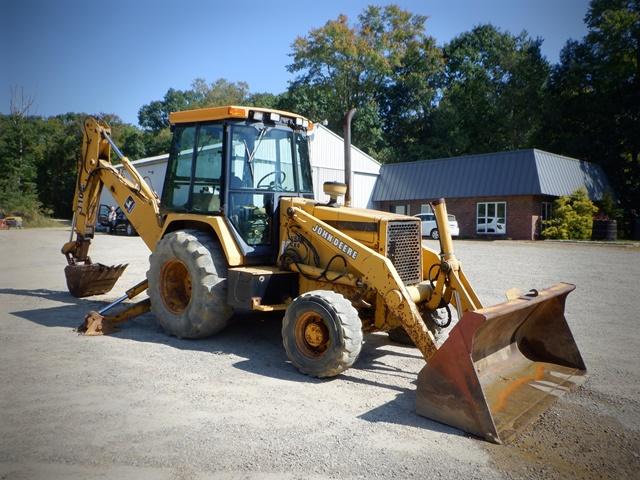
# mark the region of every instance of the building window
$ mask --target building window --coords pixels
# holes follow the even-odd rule
[[[548,220],[552,217],[553,211],[553,203],[551,202],[542,202],[541,207],[541,218],[543,221]]]
[[[431,204],[421,204],[420,211],[420,213],[433,213],[433,210]]]
[[[476,232],[484,234],[493,234],[498,235],[506,233],[506,202],[483,202],[481,203],[477,203],[477,209]]]
[[[391,206],[390,211],[393,213],[404,215],[409,215],[409,205],[403,204],[396,204]]]

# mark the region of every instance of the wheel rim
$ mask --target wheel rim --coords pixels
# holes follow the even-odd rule
[[[168,310],[175,314],[180,314],[184,312],[189,304],[192,290],[191,277],[185,264],[181,260],[174,259],[165,263],[162,268],[160,276],[160,290],[163,301]]]
[[[433,239],[439,239],[439,232],[436,230],[434,230],[431,235]]]
[[[296,323],[295,334],[296,342],[299,350],[306,356],[312,358],[317,358],[322,356],[328,348],[330,341],[329,331],[321,316],[315,312],[304,312],[298,319]]]

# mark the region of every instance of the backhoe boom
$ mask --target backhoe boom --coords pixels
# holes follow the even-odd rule
[[[148,247],[152,250],[160,237],[162,229],[158,197],[136,170],[131,163],[115,146],[110,137],[111,130],[106,123],[93,117],[85,119],[82,151],[78,167],[78,173],[73,203],[74,211],[70,242],[63,244],[62,253],[67,257],[68,265],[65,270],[69,290],[74,296],[81,297],[106,293],[111,289],[127,265],[120,265],[113,267],[93,263],[88,255],[90,244],[95,232],[95,226],[100,197],[103,187],[108,188],[115,200]],[[116,169],[111,162],[111,152],[112,148],[120,159],[124,169],[130,176],[131,180]]]

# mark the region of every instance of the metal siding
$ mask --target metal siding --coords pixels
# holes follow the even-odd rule
[[[310,144],[310,155],[312,163],[314,167],[339,169],[342,168],[344,163],[343,156],[342,144],[338,145],[330,136],[328,136],[323,128],[318,128],[318,131],[316,131]]]
[[[330,168],[343,170],[344,166],[344,144],[342,138],[322,125],[318,125],[316,131],[310,144],[310,149],[313,166]],[[351,149],[352,163],[352,171],[375,174],[379,173],[381,165],[371,157],[352,145]]]
[[[335,182],[344,182],[344,171],[336,169],[323,167],[313,167],[314,197],[317,201],[324,202],[329,202],[329,197],[323,193],[323,184],[328,181]]]
[[[362,173],[355,173],[354,177],[352,197],[352,206],[358,208],[372,208],[372,204],[371,199],[374,186],[378,177],[377,175]]]
[[[329,198],[323,192],[323,182],[332,181],[344,182],[344,146],[343,139],[325,127],[320,125],[317,129],[310,144],[310,153],[312,162],[315,199],[322,202],[328,202]],[[366,208],[370,203],[370,196],[377,177],[380,171],[381,165],[372,158],[352,145],[351,149],[352,161],[352,203],[353,207]]]
[[[378,175],[356,172],[353,175],[352,192],[352,206],[358,208],[371,208],[371,195],[378,176]],[[328,181],[337,182],[344,182],[344,171],[325,167],[313,167],[314,198],[318,201],[325,203],[329,201],[329,197],[323,193],[323,183]]]
[[[147,166],[139,171],[146,181],[148,176],[151,180],[150,185],[155,192],[161,197],[163,189],[164,180],[166,172],[167,163],[163,162],[160,162]]]

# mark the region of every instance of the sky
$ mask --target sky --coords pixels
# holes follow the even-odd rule
[[[31,114],[47,116],[66,112],[115,113],[127,122],[137,124],[137,112],[142,105],[161,99],[169,88],[188,89],[194,78],[203,78],[210,82],[223,78],[233,82],[246,81],[252,92],[283,93],[294,76],[285,69],[291,62],[292,42],[343,13],[354,23],[367,6],[394,3],[412,13],[428,16],[426,31],[441,45],[479,24],[488,23],[515,34],[525,30],[532,36],[543,38],[542,51],[550,62],[557,63],[561,49],[569,39],[579,40],[587,33],[583,20],[588,8],[588,0],[397,0],[393,2],[370,0],[321,0],[317,1],[247,0],[113,0],[106,2],[90,0],[0,0],[0,112],[8,114],[12,87],[17,88],[33,99]]]

